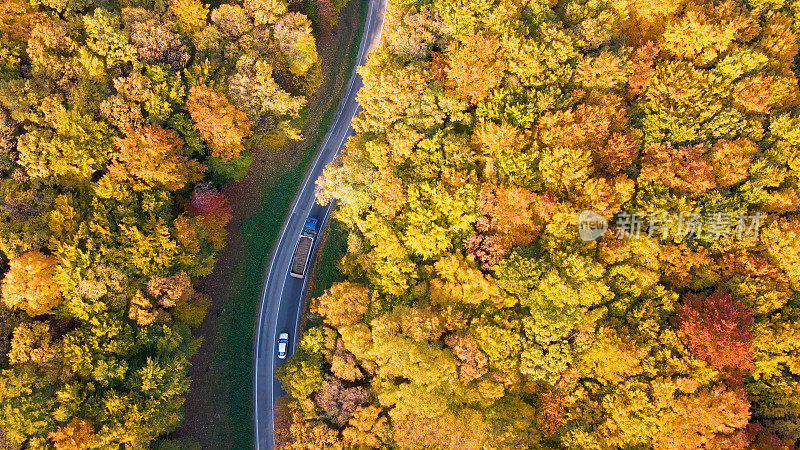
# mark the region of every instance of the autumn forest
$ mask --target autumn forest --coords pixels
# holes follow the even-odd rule
[[[183,419],[182,404],[190,383],[186,367],[201,342],[189,332],[204,319],[209,298],[194,289],[195,280],[212,272],[218,250],[223,246],[231,208],[218,187],[245,174],[255,151],[298,138],[305,98],[317,88],[321,77],[311,20],[302,12],[304,5],[277,0],[247,0],[210,6],[198,0],[7,0],[0,3],[0,262],[3,268],[0,328],[0,448],[187,448],[162,437],[176,429]]]
[[[581,449],[793,449],[800,440],[800,110],[797,63],[800,40],[800,2],[790,0],[388,0],[380,43],[359,72],[363,80],[353,135],[319,181],[319,203],[337,202],[332,216],[346,236],[346,252],[336,259],[341,278],[308,304],[297,352],[275,370],[288,395],[277,400],[274,438],[279,448],[492,449],[558,448]],[[316,34],[321,23],[334,23],[344,0],[0,0],[0,449],[199,448],[169,435],[183,422],[190,360],[202,343],[190,331],[204,320],[210,299],[195,286],[213,270],[233,211],[220,187],[245,176],[256,152],[279,151],[286,142],[302,141],[305,106],[323,80]]]
[[[800,4],[782,0],[705,1],[701,0],[389,0],[381,44],[360,71],[365,83],[357,98],[363,107],[340,159],[325,171],[320,201],[339,200],[334,215],[347,231],[347,251],[337,264],[345,278],[313,300],[298,353],[280,368],[280,378],[291,397],[282,401],[275,435],[285,448],[513,449],[528,448],[793,449],[800,438],[800,118],[796,69]],[[613,222],[596,238],[581,239],[578,224],[584,210]]]

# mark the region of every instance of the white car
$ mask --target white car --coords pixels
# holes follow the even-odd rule
[[[279,359],[285,359],[287,354],[287,350],[289,339],[288,333],[281,333],[279,336],[278,341],[277,354]]]

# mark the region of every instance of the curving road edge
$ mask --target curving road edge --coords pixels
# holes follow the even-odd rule
[[[285,393],[274,375],[274,369],[281,361],[276,354],[276,336],[283,331],[290,334],[289,354],[293,353],[297,343],[299,321],[302,310],[307,280],[289,277],[288,271],[295,247],[306,217],[316,217],[320,224],[320,235],[325,226],[333,204],[323,207],[315,202],[316,181],[327,164],[333,161],[347,138],[353,133],[351,122],[360,109],[355,97],[362,84],[361,78],[354,69],[350,76],[343,96],[326,135],[295,196],[277,239],[264,275],[255,332],[253,355],[253,407],[255,448],[259,450],[273,449],[273,412],[274,400]],[[364,29],[355,64],[359,66],[364,65],[368,53],[379,41],[382,29],[385,0],[370,0]],[[312,256],[312,265],[316,254],[316,241]]]

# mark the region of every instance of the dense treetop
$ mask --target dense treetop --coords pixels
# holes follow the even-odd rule
[[[357,133],[322,179],[321,200],[339,199],[335,216],[348,227],[348,251],[339,264],[347,279],[312,301],[310,322],[295,356],[279,368],[291,400],[280,406],[290,420],[279,424],[278,436],[288,448],[352,447],[417,448],[747,448],[789,448],[800,439],[800,357],[796,343],[800,314],[800,96],[795,68],[799,29],[797,2],[675,0],[671,1],[518,1],[390,0],[381,44],[360,71],[365,85],[357,96],[364,108],[354,123]],[[614,222],[601,238],[587,242],[578,237],[578,217],[586,209]],[[641,214],[640,234],[630,227],[635,214]]]
[[[193,289],[193,278],[210,274],[232,211],[217,186],[244,174],[256,148],[275,148],[288,139],[299,138],[299,112],[320,80],[317,50],[309,19],[298,10],[303,6],[279,0],[230,1],[212,8],[198,0],[40,0],[9,0],[0,2],[0,263],[3,267],[0,304],[0,448],[143,448],[177,427],[182,418],[183,394],[188,390],[187,363],[199,344],[189,333],[204,317],[208,300]]]

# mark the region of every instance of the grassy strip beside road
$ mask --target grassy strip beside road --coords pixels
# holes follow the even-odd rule
[[[257,193],[242,193],[258,203],[252,214],[243,217],[239,228],[242,248],[237,260],[217,266],[230,286],[214,286],[222,291],[217,295],[208,291],[214,300],[222,303],[218,317],[208,318],[216,321],[219,337],[214,344],[205,345],[200,351],[216,353],[212,366],[215,373],[208,377],[205,385],[197,388],[201,395],[213,399],[204,401],[212,404],[194,413],[212,415],[219,424],[212,424],[213,432],[206,423],[188,424],[175,435],[190,437],[200,442],[204,448],[252,448],[252,350],[254,325],[263,273],[275,240],[297,189],[334,116],[340,99],[356,59],[368,2],[364,0],[350,0],[358,3],[344,10],[339,24],[345,25],[332,40],[331,48],[320,48],[320,54],[332,64],[328,75],[335,78],[332,83],[323,83],[319,94],[309,102],[304,133],[307,137],[305,141],[270,151],[286,152],[288,161],[295,160],[288,168],[261,182]]]
[[[306,298],[311,299],[319,296],[335,282],[344,280],[344,275],[338,270],[338,264],[346,253],[347,247],[347,235],[343,225],[338,221],[330,219],[323,236],[319,244],[318,254],[310,280]]]

